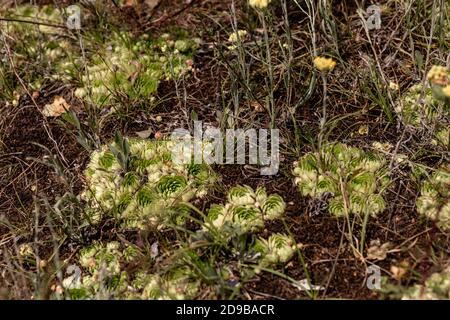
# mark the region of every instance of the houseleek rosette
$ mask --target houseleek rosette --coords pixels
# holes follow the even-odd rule
[[[118,220],[125,226],[145,229],[154,227],[162,228],[169,223],[181,223],[188,209],[185,203],[204,196],[215,181],[215,176],[207,164],[179,164],[171,161],[172,141],[157,141],[129,139],[129,152],[126,169],[111,151],[110,147],[106,146],[92,154],[91,159],[86,170],[86,188],[82,195],[87,204],[86,209],[88,220],[92,223],[97,223],[107,216]]]
[[[433,174],[428,180],[423,183],[420,195],[416,202],[417,210],[419,214],[433,221],[435,221],[437,226],[442,230],[447,232],[450,231],[450,172],[449,168],[441,168],[436,171]]]
[[[383,195],[390,180],[386,168],[386,160],[379,154],[361,150],[341,143],[324,146],[319,152],[308,153],[294,163],[293,173],[295,177],[295,183],[303,196],[309,196],[313,198],[318,198],[327,193],[332,195],[328,205],[329,212],[337,216],[343,216],[346,212],[363,215],[367,213],[374,215],[384,210],[385,206]]]
[[[434,273],[427,279],[423,285],[416,285],[408,289],[406,293],[403,293],[402,300],[450,300],[450,267],[448,267],[441,272]]]
[[[129,275],[123,270],[122,265],[135,259],[138,251],[137,248],[131,245],[122,250],[118,242],[113,241],[105,244],[99,242],[95,242],[90,246],[82,248],[79,254],[78,264],[75,269],[71,270],[72,274],[63,279],[62,287],[67,291],[71,299],[101,299],[120,298],[129,288]]]
[[[294,239],[287,235],[279,233],[271,234],[268,239],[260,238],[257,239],[255,245],[253,246],[253,250],[261,254],[260,263],[261,266],[275,266],[281,264],[286,264],[293,256],[296,250],[296,245]]]
[[[279,219],[285,211],[285,202],[279,195],[275,194],[268,195],[263,187],[259,187],[255,190],[248,186],[236,186],[230,189],[227,196],[228,202],[224,205],[213,204],[208,213],[208,222],[218,229],[222,229],[226,226],[243,233],[256,231],[264,226],[264,221]]]

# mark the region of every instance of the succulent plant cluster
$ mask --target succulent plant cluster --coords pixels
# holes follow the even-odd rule
[[[424,128],[431,129],[434,136],[432,143],[448,149],[448,116],[450,101],[450,95],[446,94],[446,90],[450,90],[449,82],[450,70],[440,66],[433,66],[427,76],[429,82],[425,86],[418,84],[411,86],[398,100],[395,110],[404,124],[412,127],[418,129]]]
[[[450,150],[450,131],[447,126],[441,126],[435,131],[434,138],[431,142],[435,145],[439,145],[443,147],[448,150]]]
[[[263,228],[266,221],[276,220],[282,218],[285,210],[285,203],[282,197],[277,194],[272,194],[268,195],[264,187],[259,187],[255,190],[248,186],[244,185],[239,185],[231,188],[228,193],[227,197],[227,201],[225,205],[213,204],[208,212],[206,223],[202,230],[207,230],[211,225],[218,229],[221,235],[233,236],[247,234],[259,231]],[[254,252],[259,254],[258,263],[263,266],[275,266],[279,264],[286,263],[291,259],[296,249],[295,241],[289,236],[278,233],[270,235],[268,239],[260,237],[256,238],[255,243],[252,247],[248,248],[250,252]]]
[[[183,221],[184,214],[188,211],[184,203],[204,196],[215,181],[215,177],[207,164],[177,164],[172,161],[172,141],[156,141],[132,139],[126,140],[120,142],[116,141],[110,146],[105,146],[100,150],[94,152],[86,170],[86,187],[82,196],[87,203],[87,209],[88,219],[93,223],[99,222],[103,217],[112,217],[119,220],[123,225],[142,229],[153,228],[161,228],[170,223],[179,223]]]
[[[200,43],[200,39],[188,39],[180,32],[175,36],[164,34],[159,39],[150,39],[147,33],[137,39],[127,32],[112,32],[106,40],[98,41],[98,35],[93,35],[88,32],[83,33],[83,52],[81,52],[78,41],[66,36],[66,30],[57,26],[65,26],[68,13],[52,5],[41,6],[25,5],[4,13],[8,18],[35,21],[40,24],[16,22],[2,22],[11,39],[21,39],[11,44],[14,53],[13,58],[14,69],[10,64],[9,59],[1,59],[0,70],[10,83],[15,81],[15,74],[9,74],[12,69],[22,70],[21,78],[28,84],[32,90],[37,90],[42,86],[45,79],[77,82],[76,96],[86,100],[98,107],[106,105],[114,98],[127,96],[130,100],[149,98],[155,92],[160,81],[180,77],[192,69],[192,54]]]
[[[139,293],[139,298],[145,300],[178,300],[191,299],[195,298],[198,293],[201,286],[201,281],[192,277],[192,273],[188,267],[179,267],[168,271],[162,275],[156,274],[147,274],[144,272],[137,274],[136,278],[133,282],[133,287],[137,289]]]
[[[295,162],[293,171],[295,182],[303,196],[318,198],[325,194],[330,194],[331,198],[328,204],[328,209],[333,215],[342,216],[347,213],[376,215],[384,210],[385,206],[383,195],[390,180],[387,173],[386,161],[381,155],[339,143],[325,146],[317,152],[308,153]]]
[[[71,299],[100,299],[119,298],[123,292],[128,291],[128,274],[122,268],[123,262],[131,262],[136,255],[136,250],[133,246],[129,246],[122,251],[118,242],[113,241],[106,244],[95,242],[91,246],[83,248],[79,255],[79,265],[87,271],[83,273],[77,265],[73,270],[68,268],[71,274],[63,280],[62,287],[68,292]]]
[[[25,4],[14,7],[14,10],[6,11],[6,15],[12,17],[14,16],[18,18],[25,19],[29,18],[35,21],[46,22],[43,24],[37,24],[23,23],[12,21],[5,24],[5,30],[9,32],[23,31],[24,32],[34,32],[39,31],[43,33],[57,33],[62,32],[59,28],[51,25],[57,25],[62,26],[64,23],[64,12],[58,8],[51,5],[38,6],[34,5]]]
[[[92,61],[87,67],[87,71],[81,78],[82,86],[76,89],[75,95],[80,98],[90,97],[94,105],[103,105],[109,102],[112,96],[125,95],[131,99],[146,98],[155,92],[160,81],[179,77],[191,69],[189,61],[199,42],[198,40],[174,39],[168,33],[156,40],[149,40],[148,35],[144,35],[137,39],[132,39],[130,34],[123,32],[114,35],[105,45],[105,49],[92,57]]]
[[[447,168],[442,168],[435,171],[429,179],[423,183],[420,196],[416,201],[417,211],[423,216],[433,221],[435,221],[437,226],[444,231],[450,231],[450,170]]]
[[[211,250],[216,247],[214,232],[209,234],[208,228],[203,227],[191,236],[191,247],[170,253],[166,253],[170,263],[164,262],[164,259],[146,259],[140,248],[132,244],[121,244],[115,241],[106,243],[96,242],[80,251],[76,265],[80,273],[67,276],[61,284],[70,299],[191,299],[212,286],[210,282],[206,282],[192,270],[190,261],[195,260],[208,271],[210,278],[218,277],[216,263],[221,266],[220,275],[225,279],[238,276],[253,274],[262,267],[275,267],[286,264],[293,256],[297,247],[293,238],[280,233],[272,234],[266,239],[262,237],[257,237],[251,233],[262,229],[265,220],[272,220],[281,218],[284,212],[285,204],[283,199],[275,194],[268,195],[264,188],[253,189],[247,186],[238,186],[230,189],[228,196],[227,211],[237,219],[221,219],[227,222],[215,225],[221,235],[233,229],[229,234],[245,240],[244,246],[238,246],[229,236],[226,244],[213,254]],[[108,150],[94,154],[95,165],[104,165],[103,169],[94,170],[91,163],[87,171],[89,176],[95,172],[103,176],[99,181],[110,181],[114,176],[119,178],[113,185],[125,177],[119,172],[104,174],[114,168],[120,171],[120,163],[110,156],[101,160]],[[156,159],[149,154],[161,154],[161,149],[153,149],[142,142],[131,141],[130,146],[130,155],[140,154],[134,161],[141,161],[146,154],[148,159]],[[232,270],[228,265],[237,264],[235,259],[254,257],[249,260],[250,266],[241,266]],[[166,171],[147,178],[146,182],[151,181],[159,181],[167,175]],[[203,225],[211,224],[211,214],[217,206],[213,205]],[[135,171],[148,174],[149,165]],[[202,243],[206,240],[211,244],[203,248],[195,244]],[[108,203],[109,209],[114,207],[113,203]],[[211,262],[214,267],[206,268]],[[164,150],[164,144],[157,145]],[[185,169],[179,168],[177,174]],[[249,211],[250,215],[240,213]],[[222,258],[215,262],[218,256]],[[160,161],[153,161],[154,165]]]
[[[139,265],[141,256],[140,249],[133,245],[122,246],[119,242],[113,241],[105,244],[98,242],[82,249],[79,254],[78,263],[73,270],[66,269],[73,273],[62,280],[62,288],[67,292],[69,299],[161,299],[165,300],[172,299],[186,299],[195,297],[201,281],[191,278],[189,270],[183,267],[171,269],[163,274],[151,273],[145,268],[139,268],[134,272],[125,271],[127,265]],[[79,274],[73,271],[79,269]]]
[[[235,230],[239,230],[244,233],[258,230],[264,226],[264,221],[277,219],[281,217],[285,209],[285,203],[281,196],[274,194],[268,195],[263,187],[259,187],[255,190],[248,186],[236,186],[230,189],[227,198],[227,203],[224,205],[213,204],[208,213],[208,219],[213,226],[220,229],[231,228]]]
[[[64,35],[64,28],[59,28],[51,25],[64,26],[64,12],[59,9],[49,5],[40,7],[33,5],[22,5],[17,7],[15,11],[5,11],[5,16],[12,19],[26,20],[31,21],[44,22],[37,24],[9,21],[0,23],[3,29],[11,36],[7,39],[18,39],[10,42],[12,54],[11,59],[6,59],[7,56],[5,51],[5,59],[0,60],[0,70],[3,75],[0,79],[3,78],[0,82],[6,88],[10,87],[15,80],[15,76],[9,72],[12,63],[19,72],[21,77],[29,86],[30,90],[38,90],[43,84],[46,78],[54,80],[70,80],[69,69],[71,67],[74,48],[71,43]],[[19,86],[10,89],[20,90]]]
[[[450,267],[448,267],[440,273],[434,273],[427,279],[423,285],[416,285],[411,288],[407,289],[406,293],[403,294],[402,299],[405,300],[450,300]]]
[[[439,108],[439,103],[433,96],[432,89],[429,87],[425,88],[423,96],[421,99],[423,85],[417,84],[409,88],[399,101],[394,109],[404,123],[415,127],[419,127],[423,124],[430,124],[436,116]]]
[[[257,239],[253,249],[257,252],[261,253],[260,266],[270,266],[282,264],[286,264],[294,255],[297,247],[294,240],[290,236],[283,234],[278,233],[270,235],[268,239],[260,238]]]

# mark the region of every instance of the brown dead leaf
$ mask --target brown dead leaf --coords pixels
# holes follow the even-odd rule
[[[152,10],[162,1],[160,0],[146,0],[142,1],[136,0],[126,0],[123,6],[126,6],[137,7],[138,11],[140,9],[142,9],[142,5],[145,5],[148,9]]]
[[[145,0],[144,3],[148,6],[150,10],[152,10],[159,4],[161,0]]]
[[[163,135],[162,134],[159,130],[158,132],[156,132],[154,136],[156,140],[157,138],[158,140],[162,138]]]
[[[252,109],[256,112],[263,112],[264,110],[261,104],[257,101],[256,100],[252,100],[251,102],[250,100],[250,105]]]
[[[407,261],[402,261],[398,266],[392,265],[390,268],[390,270],[394,279],[399,281],[406,275],[409,264]]]
[[[57,117],[64,113],[68,110],[70,109],[70,105],[66,102],[64,98],[60,96],[55,96],[54,99],[53,103],[45,105],[43,111],[43,115],[47,117]]]
[[[149,130],[140,131],[136,132],[136,135],[143,139],[145,139],[149,137],[151,135],[152,131],[151,129],[147,129]]]
[[[389,250],[391,247],[391,243],[387,242],[381,245],[379,240],[372,240],[370,243],[370,247],[368,248],[367,259],[374,260],[381,260],[379,261],[386,259],[387,254]]]
[[[132,84],[134,84],[136,80],[139,75],[142,68],[142,65],[138,62],[133,60],[129,63],[135,67],[135,71],[129,76],[128,80],[130,80]]]

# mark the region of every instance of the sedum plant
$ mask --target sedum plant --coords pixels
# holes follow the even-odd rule
[[[131,299],[192,299],[205,292],[213,292],[214,285],[226,286],[227,290],[236,290],[234,280],[252,278],[260,267],[275,267],[286,264],[294,255],[296,248],[294,239],[283,234],[272,234],[266,239],[249,234],[263,227],[264,221],[281,218],[285,208],[284,200],[276,194],[268,195],[264,188],[253,189],[247,186],[237,186],[229,190],[226,205],[229,215],[219,218],[220,213],[212,220],[216,206],[212,206],[208,216],[206,216],[203,228],[188,236],[187,246],[173,252],[166,252],[168,259],[152,259],[153,264],[149,267],[138,248],[134,245],[124,246],[115,241],[104,244],[96,242],[80,251],[77,265],[84,269],[80,278],[67,277],[63,282],[63,286],[71,299],[103,299],[108,298]],[[105,189],[110,189],[127,176],[123,174],[123,168],[127,168],[127,172],[140,172],[147,174],[148,164],[138,170],[133,162],[143,158],[155,160],[155,154],[161,155],[161,151],[168,147],[161,141],[150,148],[141,146],[153,142],[145,141],[131,140],[128,147],[126,139],[117,139],[112,148],[106,149],[93,155],[94,163],[105,167],[92,171],[102,176],[97,181],[113,183]],[[142,180],[146,184],[153,180],[156,185],[167,176],[166,168],[162,174],[156,174],[152,168],[153,175]],[[207,225],[216,222],[217,232],[209,233],[205,231]],[[104,202],[112,211],[120,201]],[[226,234],[225,238],[215,238],[217,234]],[[122,192],[120,187],[115,187],[115,191]],[[160,163],[158,159],[151,164]],[[98,192],[97,197],[104,198]],[[204,172],[210,174],[206,167]],[[218,217],[222,222],[217,224]],[[91,164],[87,170],[92,170]]]
[[[88,30],[82,34],[80,39],[67,37],[67,31],[64,27],[69,13],[52,5],[40,6],[34,5],[15,6],[14,10],[5,10],[4,15],[9,18],[35,21],[37,24],[10,21],[0,22],[8,34],[13,54],[13,63],[6,59],[0,60],[0,84],[9,89],[12,98],[14,90],[18,91],[20,87],[15,78],[14,69],[20,70],[20,77],[33,90],[37,90],[42,86],[44,79],[79,82],[74,95],[98,107],[126,98],[133,102],[151,97],[156,91],[160,81],[180,78],[191,70],[193,53],[200,43],[200,39],[188,39],[181,31],[175,36],[167,34],[152,40],[145,34],[137,38],[126,32],[109,32],[103,37],[99,37],[99,33]],[[82,39],[84,48],[82,53],[79,43]],[[0,8],[0,15],[3,15],[2,8]]]
[[[182,164],[174,163],[171,159],[172,141],[156,141],[133,139],[116,140],[111,146],[105,146],[92,154],[91,159],[86,170],[86,188],[82,195],[87,203],[87,217],[91,223],[97,223],[107,216],[119,220],[125,227],[135,227],[140,229],[161,228],[172,222],[177,223],[183,222],[184,214],[189,210],[184,203],[204,196],[215,181],[215,176],[207,164]]]
[[[264,221],[277,219],[281,217],[285,209],[285,203],[281,196],[275,194],[267,195],[264,187],[259,187],[255,190],[248,186],[243,185],[231,188],[227,196],[227,203],[224,205],[213,204],[208,213],[208,223],[219,229],[223,229],[230,228],[234,230],[238,230],[243,233],[256,231],[264,226]]]
[[[341,143],[324,146],[320,151],[308,153],[295,162],[293,171],[295,182],[303,196],[318,198],[326,194],[330,194],[331,198],[328,205],[328,209],[334,216],[343,216],[347,213],[376,215],[384,210],[385,206],[383,195],[390,180],[386,168],[386,160],[378,154],[361,150]]]
[[[433,96],[432,88],[428,87],[424,90],[424,94],[422,98],[420,98],[422,93],[422,85],[414,85],[408,89],[398,102],[395,108],[396,113],[400,116],[403,123],[416,127],[418,127],[425,123],[429,123],[433,121],[437,115],[439,108],[439,102]]]
[[[433,144],[442,146],[448,150],[450,150],[450,131],[448,128],[448,127],[443,126],[441,127],[440,127],[435,131],[434,138],[432,141]]]
[[[447,168],[441,168],[435,172],[428,180],[423,183],[420,196],[416,201],[417,211],[423,216],[431,220],[436,222],[437,226],[444,231],[450,231],[450,170]]]

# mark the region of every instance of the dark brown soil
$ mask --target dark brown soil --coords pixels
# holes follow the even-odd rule
[[[2,161],[2,168],[7,168],[6,179],[2,179],[0,195],[0,211],[4,212],[11,222],[27,218],[33,207],[33,197],[39,194],[52,199],[61,194],[64,186],[51,164],[51,162],[43,163],[51,154],[56,154],[63,170],[67,170],[76,177],[83,169],[88,153],[79,145],[74,137],[61,127],[55,119],[45,118],[40,111],[47,102],[52,101],[53,97],[45,97],[45,92],[41,92],[41,97],[36,100],[37,107],[26,95],[21,98],[20,105],[6,115],[2,122],[5,126],[5,136]],[[81,187],[81,182],[77,178],[74,182],[75,191]]]

